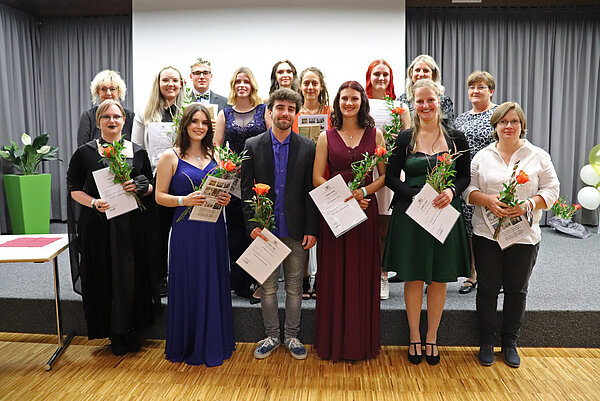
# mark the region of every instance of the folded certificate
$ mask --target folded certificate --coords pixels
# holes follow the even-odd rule
[[[353,195],[340,174],[338,174],[309,193],[323,217],[336,237],[337,238],[366,220],[368,219],[366,215],[355,198],[345,201]]]
[[[101,200],[108,202],[110,208],[105,212],[108,219],[121,215],[138,208],[137,202],[133,194],[124,190],[121,184],[117,183],[114,183],[114,174],[106,167],[92,172],[94,179],[100,195]]]
[[[298,126],[299,134],[308,138],[316,142],[321,132],[328,129],[328,114],[320,114],[318,115],[298,115]]]
[[[441,209],[434,207],[432,203],[435,198],[439,195],[428,183],[423,188],[415,197],[413,201],[405,213],[443,244],[449,234],[460,214],[455,208],[449,205]]]
[[[501,248],[503,250],[516,243],[529,234],[531,228],[526,215],[509,218],[507,217],[503,219],[500,231],[496,239],[496,240]],[[483,207],[483,215],[485,221],[492,233],[495,232],[500,219],[492,213],[489,209]]]
[[[206,196],[206,200],[202,205],[194,206],[190,214],[189,219],[216,223],[223,207],[222,205],[218,203],[218,197],[225,192],[229,192],[230,189],[234,180],[230,179],[226,179],[208,176],[200,189],[201,193]]]
[[[261,284],[266,280],[291,252],[287,246],[267,229],[263,229],[262,234],[266,237],[268,241],[266,241],[260,237],[257,237],[239,258],[236,263],[246,271]]]
[[[149,123],[147,127],[148,141],[148,155],[151,162],[152,166],[156,166],[161,154],[166,150],[172,148],[176,137],[176,133],[175,126],[170,122],[155,122],[153,123]]]

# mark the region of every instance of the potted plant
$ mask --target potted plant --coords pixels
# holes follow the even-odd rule
[[[0,151],[0,156],[13,164],[19,174],[4,174],[4,183],[12,226],[13,234],[40,234],[49,233],[50,210],[50,196],[51,174],[37,174],[40,163],[45,160],[61,160],[57,158],[58,148],[48,145],[49,135],[45,133],[40,135],[33,140],[28,134],[22,133],[21,140],[24,146],[21,150],[16,143],[11,140],[11,146],[3,146]]]

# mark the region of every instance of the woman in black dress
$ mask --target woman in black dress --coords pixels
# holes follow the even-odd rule
[[[103,143],[122,141],[129,165],[133,168],[131,175],[132,179],[123,184],[124,191],[134,191],[144,202],[153,189],[149,182],[152,178],[152,172],[146,151],[122,137],[122,131],[125,119],[125,111],[116,100],[105,100],[98,108],[95,120],[101,131],[101,138],[90,141],[78,148],[72,156],[67,174],[68,187],[72,198],[82,206],[78,229],[79,237],[77,243],[81,256],[80,270],[83,302],[89,339],[110,337],[112,353],[116,355],[139,351],[140,345],[135,335],[135,330],[151,324],[152,318],[152,271],[147,253],[149,246],[146,214],[139,208],[108,220],[105,213],[110,207],[107,201],[101,199],[92,172],[107,167],[99,154]]]

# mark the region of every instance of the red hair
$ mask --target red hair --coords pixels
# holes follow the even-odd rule
[[[390,75],[390,79],[388,87],[386,89],[386,95],[390,96],[392,99],[396,99],[394,88],[393,79],[393,73],[392,68],[387,61],[383,59],[379,59],[372,62],[369,66],[366,73],[366,91],[368,98],[372,98],[372,89],[371,78],[372,70],[378,65],[384,64],[389,70]]]

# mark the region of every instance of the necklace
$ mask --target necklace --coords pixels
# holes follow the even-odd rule
[[[189,155],[193,157],[198,161],[201,161],[202,160],[202,156],[204,155],[196,156],[198,155],[194,155],[190,152],[188,152]]]
[[[492,108],[495,105],[492,103],[490,103],[484,110],[480,111],[476,111],[474,107],[472,110],[472,114],[480,114],[485,112]]]

